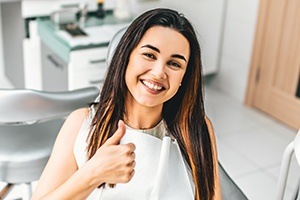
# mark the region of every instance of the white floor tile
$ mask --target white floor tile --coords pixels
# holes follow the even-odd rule
[[[208,115],[211,119],[215,128],[216,135],[223,135],[230,134],[231,132],[239,130],[246,127],[251,127],[257,125],[245,115],[245,110],[248,109],[243,107],[239,102],[234,100],[227,95],[221,91],[217,90],[207,90],[205,101],[206,103],[206,108]]]
[[[261,167],[272,165],[272,164],[281,162],[282,156],[283,151],[290,141],[289,139],[284,139],[280,137],[273,131],[269,129],[262,127],[257,127],[249,129],[245,129],[241,131],[237,131],[236,133],[226,137],[222,137],[223,141],[230,145],[234,149],[244,155],[245,158],[251,160]]]
[[[258,111],[247,107],[239,101],[229,95],[223,91],[217,89],[213,87],[206,87],[206,91],[205,102],[206,110],[214,125],[216,134],[226,136],[231,134],[236,131],[245,129],[247,128],[256,127],[259,125],[264,125],[274,123],[274,120]]]
[[[300,180],[300,168],[298,163],[296,160],[295,156],[292,156],[291,164],[290,165],[288,177],[287,182],[286,190],[291,191],[291,192],[295,190],[299,180]],[[271,174],[275,177],[277,181],[279,178],[280,171],[281,167],[281,162],[280,165],[278,165],[272,168],[272,167],[267,170],[267,172]]]
[[[237,183],[245,193],[249,199],[250,200],[271,200],[275,198],[275,194],[277,183],[277,181],[271,176],[270,176],[262,171],[258,171],[256,172],[248,175],[237,179],[236,180]],[[292,192],[291,191],[287,191],[287,196],[291,196]]]
[[[232,146],[225,143],[227,142],[222,141],[221,137],[219,140],[218,138],[218,148],[219,160],[222,164],[222,165],[229,175],[234,179],[254,171],[258,169],[259,165],[255,162],[254,163],[251,159],[247,159],[246,155],[243,154],[231,147]]]

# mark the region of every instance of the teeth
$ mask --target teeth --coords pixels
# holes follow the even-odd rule
[[[159,86],[154,84],[147,81],[143,81],[144,84],[149,88],[153,90],[156,90],[157,91],[162,89],[162,86]]]

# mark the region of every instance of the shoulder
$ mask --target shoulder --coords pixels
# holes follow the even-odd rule
[[[67,138],[75,140],[76,137],[80,129],[82,124],[89,114],[89,109],[87,108],[82,108],[74,111],[68,116],[64,123],[58,136],[59,139],[64,138],[66,139]]]
[[[75,141],[83,123],[89,113],[89,109],[87,108],[82,108],[72,112],[67,118],[64,123],[59,132],[53,148],[52,157],[69,157],[74,154],[73,153],[73,149]],[[64,149],[63,153],[60,149]]]
[[[87,116],[88,118],[89,112],[89,108],[80,108],[82,109],[78,109],[74,111],[67,117],[66,122],[69,121],[83,121]]]

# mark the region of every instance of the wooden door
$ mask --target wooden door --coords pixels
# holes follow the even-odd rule
[[[300,0],[261,0],[260,5],[257,29],[248,84],[246,100],[246,104],[257,108],[269,114],[296,129],[300,129],[300,96],[299,92],[300,88],[300,14]]]

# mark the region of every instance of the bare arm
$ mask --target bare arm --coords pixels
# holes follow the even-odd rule
[[[77,170],[77,165],[74,158],[73,151],[74,143],[78,133],[83,121],[88,113],[88,109],[79,109],[70,114],[70,115],[65,122],[60,131],[55,142],[51,156],[46,166],[40,179],[33,195],[32,199],[39,199],[57,188],[64,183],[69,179],[71,180],[67,182],[74,182],[81,183],[84,181],[82,179],[78,181],[80,177],[80,172],[75,175],[75,173]],[[67,198],[67,191],[63,197],[63,193],[57,195],[63,198]],[[70,188],[65,188],[69,191],[73,189]],[[67,183],[64,185],[69,185],[72,183]],[[82,188],[82,190],[89,190],[85,188]],[[88,187],[87,183],[84,187]],[[78,184],[73,184],[77,186],[78,188]],[[76,194],[76,191],[72,192]]]
[[[106,142],[96,153],[96,154],[79,169],[77,167],[73,152],[74,143],[83,121],[88,113],[88,109],[80,109],[70,114],[60,131],[57,138],[50,158],[40,179],[32,198],[32,200],[41,199],[86,199],[92,191],[103,182],[116,183],[128,182],[132,178],[133,174],[134,164],[131,164],[135,158],[132,153],[135,149],[135,146],[131,143],[122,145],[118,145],[118,143],[125,133],[125,126],[123,122],[119,122],[119,127],[115,134],[110,138]]]
[[[209,133],[212,141],[213,147],[214,156],[213,154],[215,169],[215,193],[214,200],[220,200],[222,199],[220,183],[219,179],[220,180],[218,168],[218,156],[217,152],[216,141],[214,132],[212,124],[208,117],[205,117]]]

